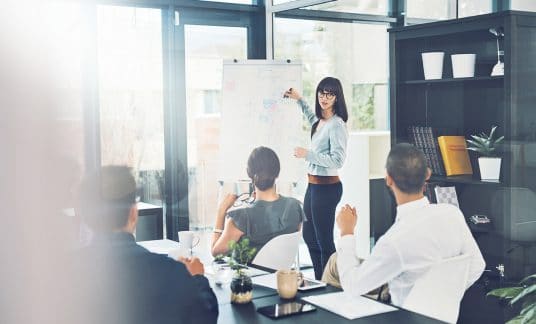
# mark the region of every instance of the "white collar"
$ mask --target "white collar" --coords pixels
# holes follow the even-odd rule
[[[421,208],[429,205],[430,203],[427,198],[428,197],[423,197],[423,198],[416,200],[397,206],[397,212],[396,221],[398,221],[406,215],[410,215],[414,211]]]

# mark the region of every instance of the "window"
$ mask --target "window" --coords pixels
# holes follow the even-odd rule
[[[220,105],[221,101],[221,91],[217,90],[213,90],[209,89],[210,90],[204,90],[203,100],[204,102],[204,109],[203,113],[205,114],[209,114],[220,113],[221,111]]]
[[[218,178],[219,147],[221,94],[222,84],[222,64],[224,59],[247,59],[247,29],[240,27],[226,27],[199,25],[185,25],[186,90],[187,120],[188,174],[190,228],[204,228],[213,226],[217,209],[219,183]]]
[[[511,2],[511,9],[513,10],[532,11],[536,11],[536,1],[532,0],[510,0]]]
[[[454,8],[451,4],[451,0],[407,0],[407,7],[406,9],[408,18],[418,18],[436,20],[444,20],[449,19],[456,18],[455,5]]]
[[[407,18],[415,18],[435,20],[444,20],[484,14],[492,12],[492,0],[407,0]],[[456,10],[458,11],[456,15]]]
[[[387,15],[387,0],[338,0],[304,8],[304,9],[319,10],[342,12],[365,14],[382,15]]]
[[[51,81],[55,87],[55,101],[58,117],[54,130],[62,141],[58,148],[62,149],[61,154],[69,160],[62,171],[63,178],[57,180],[62,182],[69,190],[73,194],[85,168],[84,124],[82,104],[83,88],[81,63],[83,55],[82,29],[80,4],[74,2],[53,1],[40,3],[35,11],[36,17],[41,22],[48,34],[53,36],[47,38],[41,45],[45,44],[51,47],[47,48],[47,62],[55,65],[47,68],[55,77]],[[71,195],[62,207],[69,208],[74,207],[75,203],[74,195]],[[30,21],[35,18],[24,17]],[[42,55],[33,52],[31,55]]]
[[[239,4],[243,4],[250,5],[255,4],[255,0],[201,0],[204,1],[212,1],[228,3]]]
[[[349,110],[349,130],[388,130],[388,86],[388,36],[385,25],[378,25],[354,23],[342,23],[276,18],[274,22],[274,53],[276,59],[285,59],[289,58],[301,60],[303,64],[303,95],[310,104],[314,102],[314,93],[316,86],[321,79],[327,76],[333,76],[339,78],[343,84],[346,102]]]
[[[484,14],[492,12],[492,0],[459,0],[458,5],[458,17],[462,17],[478,15]]]
[[[164,182],[163,174],[164,166],[163,88],[162,47],[162,35],[161,10],[153,9],[107,6],[98,6],[98,71],[101,139],[101,165],[120,164],[132,167],[137,180],[141,185],[140,201],[162,205]]]

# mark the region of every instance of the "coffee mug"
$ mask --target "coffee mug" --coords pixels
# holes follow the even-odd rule
[[[286,299],[290,299],[295,297],[298,289],[298,271],[294,270],[279,270],[276,272],[277,282],[277,290],[280,297]]]
[[[234,183],[234,191],[235,195],[240,196],[245,194],[250,195],[252,194],[253,190],[253,186],[251,180],[238,180],[238,181]]]
[[[178,233],[180,246],[190,250],[197,246],[200,240],[200,237],[193,231],[179,231]]]

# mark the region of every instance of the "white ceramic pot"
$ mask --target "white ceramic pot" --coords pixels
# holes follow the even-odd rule
[[[481,180],[499,180],[501,162],[501,158],[495,157],[479,157],[478,159],[480,170]]]
[[[475,62],[476,58],[476,54],[453,54],[451,56],[453,75],[454,78],[474,77]]]
[[[442,77],[443,68],[444,52],[429,52],[425,53],[421,53],[423,62],[424,78],[427,80],[437,79],[441,79]]]

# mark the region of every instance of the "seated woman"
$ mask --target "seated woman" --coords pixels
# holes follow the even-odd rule
[[[213,256],[227,253],[230,240],[237,242],[244,237],[248,237],[250,241],[250,247],[254,247],[258,250],[274,237],[299,231],[305,218],[301,204],[298,200],[277,194],[275,186],[275,180],[278,176],[280,171],[280,162],[275,152],[268,147],[258,147],[253,150],[248,159],[247,172],[255,188],[255,202],[247,207],[228,211],[233,205],[237,198],[235,194],[228,194],[219,206],[213,233],[211,251]]]

